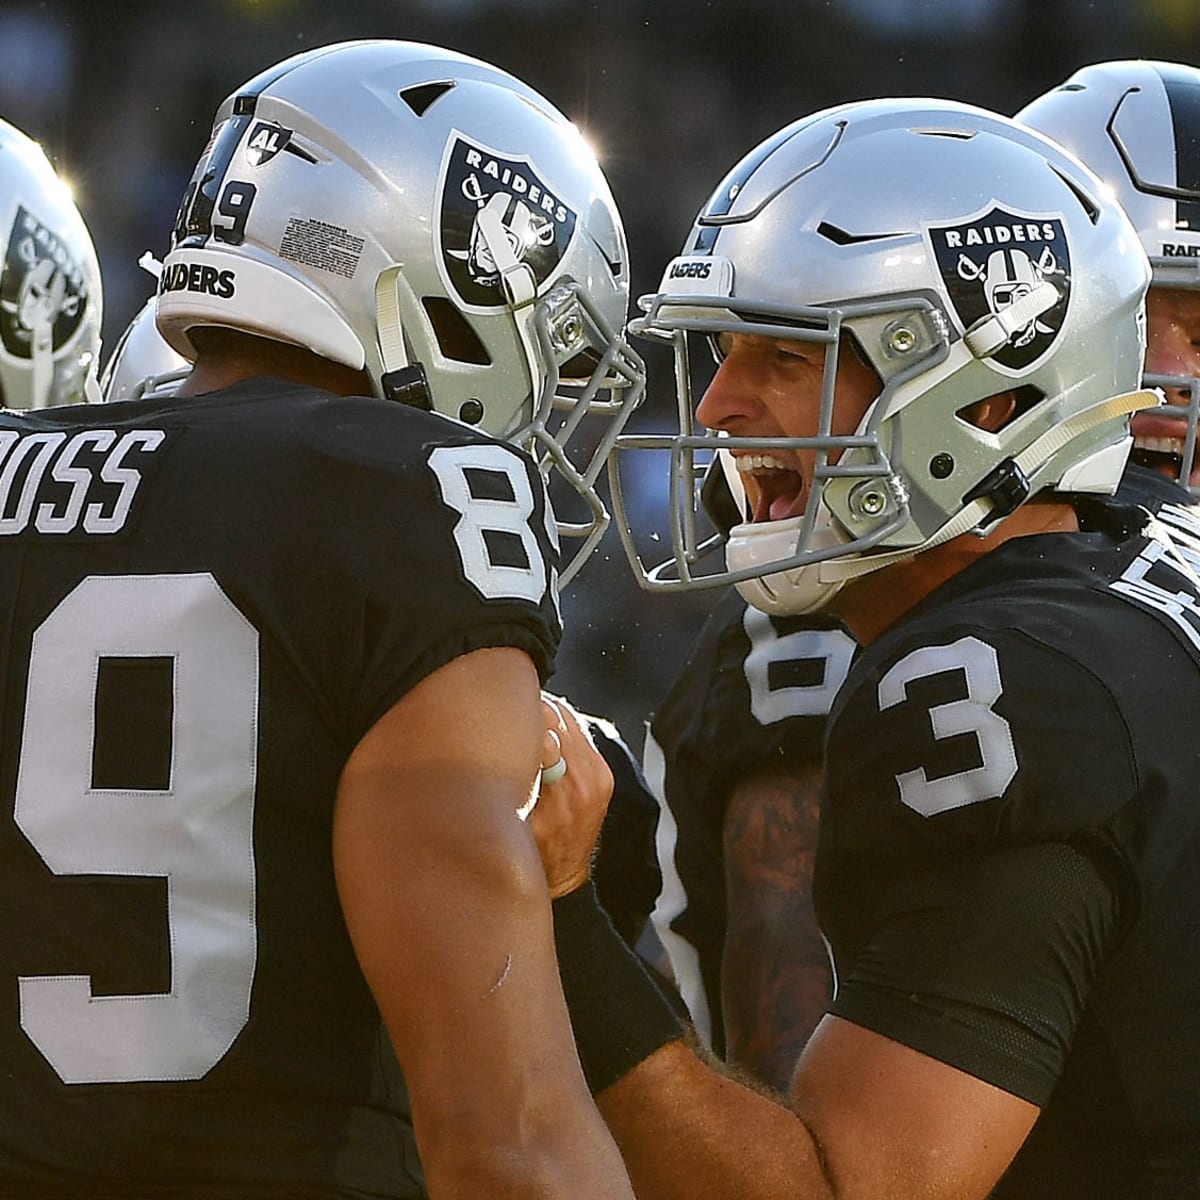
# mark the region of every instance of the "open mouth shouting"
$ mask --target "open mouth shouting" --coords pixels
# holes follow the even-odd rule
[[[768,453],[741,452],[733,455],[751,508],[750,522],[755,523],[782,520],[803,514],[806,488],[802,473],[778,456]]]
[[[1152,412],[1136,415],[1131,425],[1134,442],[1131,460],[1185,485],[1200,482],[1200,462],[1196,461],[1195,447],[1191,463],[1184,462],[1187,438],[1187,420]]]

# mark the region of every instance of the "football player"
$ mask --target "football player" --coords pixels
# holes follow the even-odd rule
[[[652,911],[652,926],[669,960],[669,973],[703,1041],[719,1056],[780,1091],[786,1091],[797,1056],[831,1000],[831,976],[826,948],[813,911],[811,887],[819,810],[822,740],[828,711],[856,651],[856,641],[838,621],[821,617],[761,613],[731,587],[720,596],[679,674],[649,723],[643,757],[644,772],[661,805],[656,842],[663,885]]]
[[[643,773],[660,806],[655,840],[662,886],[652,908],[653,951],[647,959],[671,980],[704,1047],[779,1091],[785,1093],[797,1056],[828,1005],[832,987],[827,951],[812,907],[811,888],[819,809],[822,742],[827,714],[858,645],[840,622],[819,613],[801,616],[761,613],[731,587],[722,590],[684,664],[646,727]],[[724,536],[737,520],[735,502],[721,474],[710,466],[700,490],[706,519]]]
[[[84,401],[89,390],[98,398],[95,382],[100,346],[102,294],[99,266],[90,234],[65,182],[57,174],[40,145],[7,122],[0,120],[0,240],[4,255],[0,268],[0,404],[11,409],[29,409]]]
[[[1078,156],[1110,187],[1130,218],[1151,261],[1153,276],[1147,299],[1147,382],[1166,391],[1168,406],[1133,417],[1134,448],[1130,460],[1178,481],[1195,496],[1200,494],[1200,458],[1196,447],[1197,413],[1200,402],[1200,178],[1200,69],[1184,64],[1133,60],[1102,63],[1081,68],[1062,84],[1027,104],[1015,118],[1050,136]]]
[[[13,985],[0,1011],[7,1102],[0,1120],[0,1191],[30,1195],[572,1196],[633,1197],[619,1155],[587,1092],[557,977],[546,882],[522,811],[560,775],[539,696],[559,640],[557,530],[536,458],[551,457],[586,493],[593,467],[569,456],[564,440],[593,408],[616,420],[641,387],[640,363],[619,338],[629,286],[623,229],[605,179],[576,129],[541,96],[502,70],[445,49],[396,41],[359,41],[310,50],[267,69],[225,99],[181,205],[156,302],[158,330],[193,369],[174,395],[0,418],[0,593],[5,599],[4,776],[15,818],[0,850],[12,918],[1,954]]]
[[[545,797],[547,821],[564,805],[583,814],[574,858],[560,829],[545,836],[564,984],[584,1062],[641,1196],[1111,1197],[1194,1194],[1200,1187],[1200,1051],[1192,1015],[1200,974],[1191,931],[1200,917],[1200,766],[1189,724],[1200,699],[1200,525],[1187,502],[1147,508],[1113,496],[1130,450],[1129,417],[1163,398],[1140,387],[1149,266],[1133,227],[1099,180],[1063,149],[1013,121],[944,100],[848,104],[799,121],[752,151],[714,191],[642,322],[685,354],[689,337],[708,338],[719,364],[694,416],[717,435],[631,439],[628,448],[669,445],[686,484],[699,474],[692,455],[712,451],[746,497],[746,518],[729,531],[725,568],[707,576],[735,584],[764,612],[836,615],[862,646],[830,714],[814,898],[836,967],[836,997],[798,1061],[785,1108],[707,1067],[667,1025],[664,1001],[605,925],[587,887],[572,888],[591,833],[582,777]],[[675,486],[674,562],[652,576],[665,586],[704,582],[693,488]],[[564,737],[568,763],[587,749]]]
[[[832,621],[760,613],[731,591],[722,598],[651,724],[645,755],[665,813],[658,838],[667,885],[656,904],[655,921],[698,1030],[718,1052],[784,1091],[799,1052],[829,1002],[831,979],[811,903],[811,876],[818,810],[821,738],[829,707],[855,650],[847,631]],[[1134,448],[1120,490],[1132,503],[1181,503],[1185,497],[1146,474],[1146,468],[1197,491],[1196,423],[1200,354],[1193,337],[1200,328],[1200,222],[1192,216],[1200,203],[1200,178],[1192,172],[1190,148],[1200,144],[1200,70],[1176,64],[1129,61],[1088,66],[1022,110],[1016,118],[1053,138],[1079,156],[1110,188],[1135,225],[1153,267],[1153,282],[1147,300],[1146,384],[1166,390],[1170,404],[1133,416]]]
[[[637,758],[615,726],[604,718],[590,714],[579,714],[587,721],[589,734],[614,774],[615,784],[593,870],[599,894],[607,912],[630,945],[637,945],[643,936],[661,958],[654,936],[646,927],[662,882],[655,852],[655,834],[659,810],[657,799],[648,786]],[[191,363],[167,344],[155,324],[155,301],[152,297],[127,326],[101,373],[99,383],[105,402],[160,397],[174,392],[191,371]],[[542,458],[543,471],[553,480],[559,472],[552,456]],[[158,274],[163,266],[146,253],[139,263]],[[630,400],[619,402],[627,409]]]

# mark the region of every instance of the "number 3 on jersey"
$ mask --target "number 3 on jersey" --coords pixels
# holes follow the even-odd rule
[[[54,874],[165,877],[167,884],[172,986],[165,994],[96,996],[86,973],[19,978],[20,1024],[28,1037],[67,1084],[199,1079],[224,1056],[248,1020],[256,953],[253,829],[258,701],[258,634],[209,574],[187,575],[88,577],[54,608],[32,637],[14,816],[21,831]],[[171,753],[163,787],[122,787],[94,780],[97,679],[106,659],[161,659],[171,670]]]
[[[960,672],[966,683],[966,697],[929,707],[928,714],[934,739],[939,741],[964,734],[973,735],[978,743],[980,766],[932,780],[923,767],[895,775],[902,803],[926,817],[1001,796],[1017,773],[1018,763],[1009,723],[992,708],[1003,692],[996,648],[969,635],[949,645],[921,647],[893,664],[878,684],[878,704],[883,711],[908,699],[908,686],[916,680],[949,672]]]

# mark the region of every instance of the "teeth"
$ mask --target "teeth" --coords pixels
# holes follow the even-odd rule
[[[1135,437],[1135,444],[1136,448],[1149,452],[1172,455],[1181,457],[1184,451],[1185,439],[1181,437],[1157,437],[1144,435]]]
[[[769,454],[738,454],[735,459],[738,471],[742,473],[750,473],[762,470],[793,470],[787,463]]]

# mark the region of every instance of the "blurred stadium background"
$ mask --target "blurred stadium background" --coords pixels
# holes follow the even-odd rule
[[[162,256],[175,210],[219,100],[246,78],[278,59],[313,46],[356,37],[394,37],[439,43],[488,60],[521,76],[572,117],[598,149],[627,223],[636,295],[652,289],[712,185],[754,143],[804,112],[836,103],[880,95],[945,95],[1010,113],[1084,63],[1122,56],[1200,62],[1200,5],[1193,0],[190,0],[52,0],[0,2],[0,114],[40,140],[75,192],[97,245],[104,275],[106,352],[152,289],[154,280],[135,265],[143,250]],[[642,745],[641,723],[659,700],[704,616],[705,598],[646,597],[634,583],[613,530],[563,600],[568,634],[553,686],[589,709],[612,716],[636,750]],[[662,429],[673,419],[669,362],[654,358],[650,394],[637,427]]]

